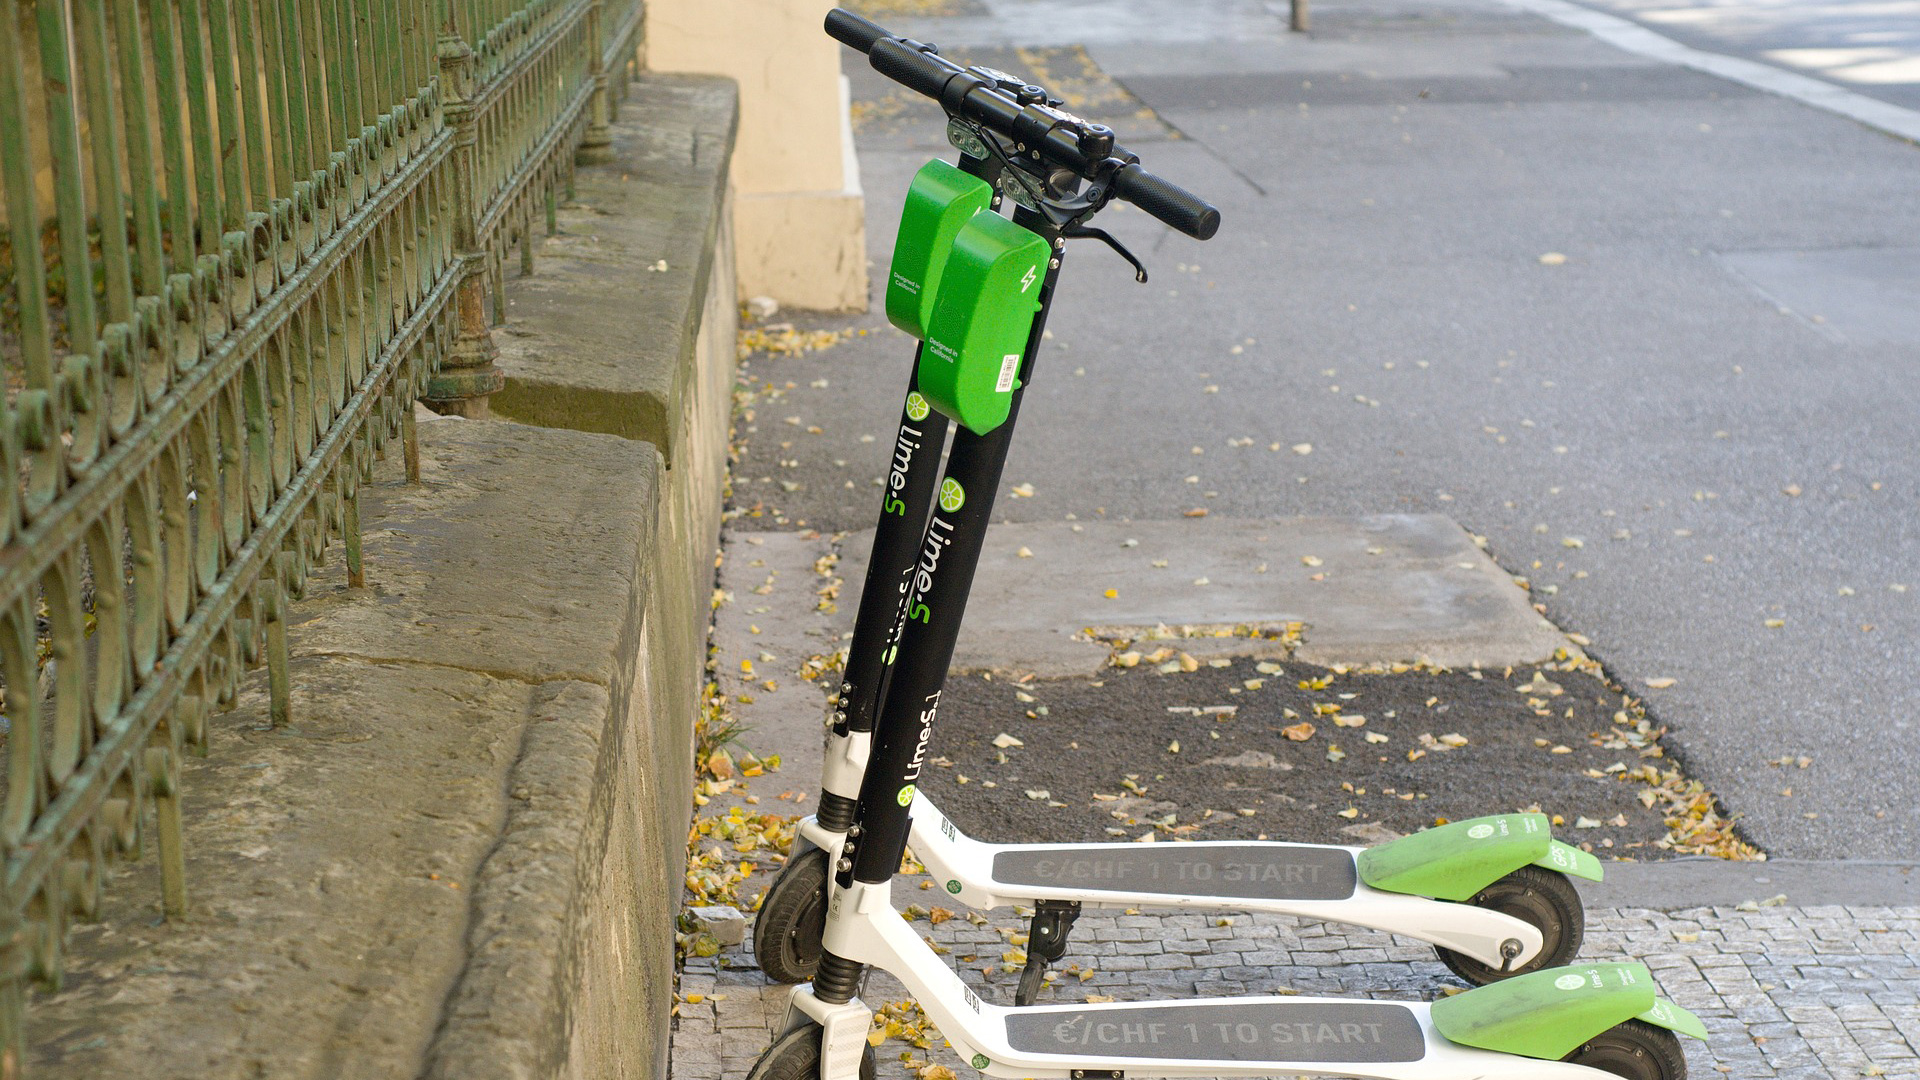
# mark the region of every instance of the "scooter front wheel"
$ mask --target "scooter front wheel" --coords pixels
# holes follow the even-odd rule
[[[1435,947],[1439,958],[1454,974],[1476,987],[1548,967],[1564,966],[1572,961],[1584,938],[1584,911],[1577,891],[1562,873],[1535,866],[1523,866],[1488,885],[1466,903],[1522,919],[1542,932],[1544,942],[1539,953],[1524,965],[1504,971],[1443,947]]]
[[[1609,1029],[1585,1043],[1563,1060],[1571,1063],[1588,1066],[1631,1080],[1685,1080],[1686,1064],[1677,1036],[1671,1031],[1637,1020],[1628,1020]]]
[[[756,918],[753,934],[754,952],[763,972],[777,983],[796,984],[811,980],[819,964],[826,911],[827,851],[817,848],[789,861],[772,882]]]
[[[823,1031],[817,1025],[809,1024],[779,1038],[761,1055],[747,1075],[746,1080],[819,1080]],[[874,1080],[876,1073],[876,1059],[872,1045],[863,1046],[858,1080]]]

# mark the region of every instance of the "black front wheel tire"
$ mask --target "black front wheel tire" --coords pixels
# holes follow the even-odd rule
[[[747,1075],[746,1080],[819,1080],[823,1030],[817,1026],[810,1024],[778,1038],[759,1058]],[[876,1073],[876,1057],[871,1044],[863,1047],[858,1080],[874,1080]]]
[[[1678,1038],[1672,1031],[1638,1020],[1628,1020],[1611,1028],[1583,1044],[1562,1060],[1608,1072],[1628,1080],[1685,1080],[1687,1073],[1685,1059]]]
[[[1564,874],[1533,865],[1519,868],[1485,887],[1466,903],[1519,918],[1542,931],[1543,948],[1529,963],[1504,971],[1455,951],[1435,946],[1439,959],[1456,975],[1476,987],[1545,968],[1563,966],[1573,961],[1584,937],[1584,911],[1577,891]]]
[[[763,972],[774,981],[790,985],[811,981],[821,958],[827,891],[827,851],[815,848],[789,862],[774,879],[756,917],[753,934],[754,953]]]

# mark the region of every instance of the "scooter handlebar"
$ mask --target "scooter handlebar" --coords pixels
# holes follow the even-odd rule
[[[1203,241],[1215,235],[1221,221],[1218,209],[1182,188],[1140,168],[1137,164],[1128,164],[1114,176],[1117,197],[1132,203],[1150,215],[1180,232]]]
[[[838,7],[827,14],[824,27],[830,36],[867,54],[874,69],[909,88],[938,101],[948,110],[959,109],[967,118],[1007,138],[1024,139],[1050,163],[1087,176],[1093,165],[1072,140],[1053,130],[1035,139],[1029,112],[1035,107],[1024,106],[947,59],[912,46],[873,22]],[[1114,193],[1175,230],[1202,241],[1213,237],[1220,224],[1219,210],[1188,191],[1141,168],[1134,155],[1115,145],[1109,154],[1127,163],[1114,174]],[[955,78],[964,77],[970,85],[949,90]]]
[[[828,34],[842,43],[863,53],[869,53],[876,41],[890,36],[886,30],[875,23],[859,15],[841,8],[833,8],[826,16],[825,27]]]

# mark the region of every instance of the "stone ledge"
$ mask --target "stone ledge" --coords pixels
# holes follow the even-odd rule
[[[34,1076],[307,1077],[654,1075],[671,1001],[671,908],[691,766],[683,715],[657,707],[655,682],[700,659],[648,648],[661,607],[649,568],[660,561],[661,471],[652,446],[608,436],[451,419],[422,425],[422,485],[399,484],[394,460],[362,491],[368,588],[346,589],[337,566],[322,567],[294,612],[292,725],[268,728],[264,670],[249,677],[234,710],[213,719],[212,753],[184,768],[190,917],[172,925],[157,920],[158,875],[152,858],[114,870],[103,920],[74,933],[67,986],[30,1009]]]
[[[731,282],[730,250],[720,239],[725,230],[728,167],[738,120],[737,92],[732,80],[717,76],[646,74],[635,80],[613,131],[608,161],[578,169],[573,202],[559,214],[560,234],[542,241],[533,277],[513,279],[509,325],[494,332],[507,385],[490,400],[494,414],[530,424],[607,433],[655,443],[672,468],[682,455],[681,405],[697,369],[695,357],[703,310],[719,302],[732,309],[733,297],[709,297],[713,281]],[[727,260],[724,276],[714,272],[716,259]]]

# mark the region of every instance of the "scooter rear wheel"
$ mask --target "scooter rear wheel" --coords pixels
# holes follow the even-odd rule
[[[1687,1071],[1684,1055],[1674,1032],[1637,1020],[1628,1020],[1609,1029],[1585,1043],[1563,1060],[1605,1071],[1629,1080],[1684,1080]]]
[[[823,1031],[818,1025],[809,1024],[779,1038],[761,1055],[747,1075],[746,1080],[819,1080]],[[874,1080],[877,1066],[873,1047],[863,1045],[858,1080]]]
[[[1523,866],[1488,885],[1467,902],[1473,905],[1516,917],[1539,929],[1543,936],[1543,948],[1529,963],[1504,971],[1447,948],[1435,947],[1440,960],[1455,974],[1472,985],[1479,986],[1548,967],[1562,966],[1572,961],[1584,938],[1584,911],[1577,891],[1562,873],[1535,866]]]
[[[819,963],[826,910],[827,851],[815,848],[789,862],[774,879],[761,906],[753,930],[754,951],[763,973],[778,983],[795,984],[811,981]]]

